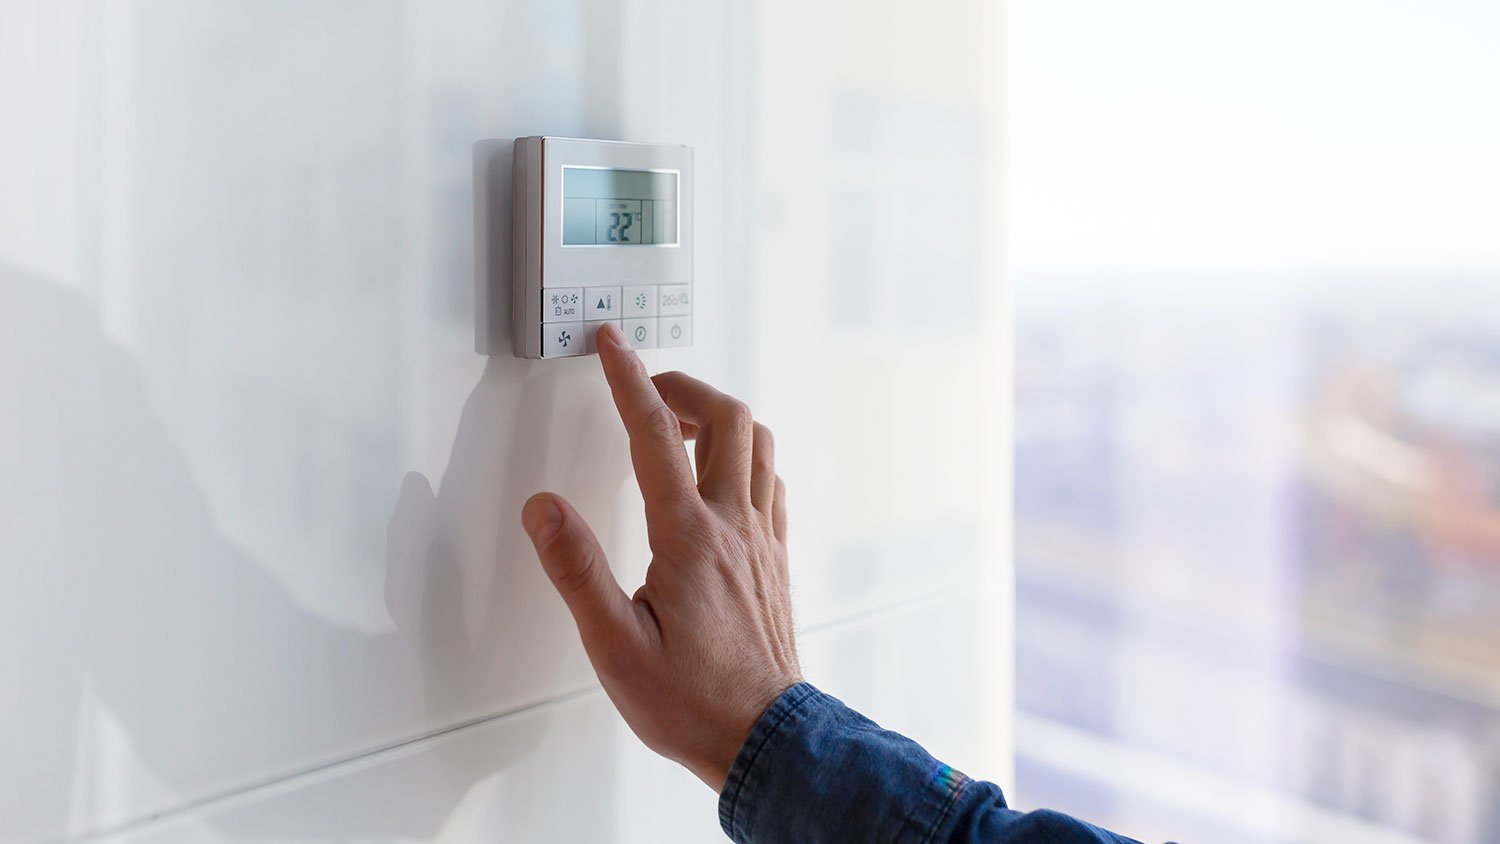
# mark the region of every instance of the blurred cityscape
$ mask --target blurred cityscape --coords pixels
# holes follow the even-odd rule
[[[1073,812],[1146,841],[1428,841],[1464,844],[1500,841],[1500,301],[1496,277],[1212,279],[1064,278],[1017,275],[1016,534],[1018,577],[1018,802]]]

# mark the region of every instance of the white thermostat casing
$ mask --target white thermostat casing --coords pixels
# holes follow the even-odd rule
[[[595,333],[604,322],[615,322],[635,348],[686,346],[692,344],[693,262],[693,188],[692,151],[689,147],[536,136],[515,139],[512,167],[512,325],[515,356],[527,358],[567,357],[595,352]]]

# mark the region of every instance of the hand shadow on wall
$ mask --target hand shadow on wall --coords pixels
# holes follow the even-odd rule
[[[503,355],[488,360],[483,377],[465,403],[449,462],[436,495],[424,474],[408,472],[389,527],[387,605],[407,645],[417,649],[430,721],[459,724],[474,718],[467,705],[515,697],[504,688],[519,678],[525,687],[549,687],[562,694],[590,685],[594,677],[582,658],[570,617],[542,573],[531,543],[520,528],[519,515],[526,498],[543,489],[561,491],[585,513],[604,547],[620,547],[619,495],[631,478],[622,437],[599,436],[601,425],[613,422],[615,412],[594,359],[565,362],[567,372]],[[456,805],[475,783],[494,773],[504,762],[532,752],[542,737],[533,731],[509,731],[495,737],[504,749],[504,761],[454,753],[446,769],[426,772],[432,779],[409,806],[390,806],[390,830],[441,794],[444,806]],[[607,757],[595,755],[593,775],[607,774]],[[496,448],[497,434],[507,439],[506,447]]]
[[[541,574],[516,518],[525,496],[549,479],[548,443],[573,442],[558,489],[572,489],[608,544],[614,538],[619,489],[628,476],[613,443],[598,435],[598,414],[612,411],[602,390],[559,385],[584,373],[526,377],[518,360],[493,360],[469,397],[441,490],[435,497],[421,475],[408,475],[389,528],[388,601],[401,633],[371,635],[336,624],[296,603],[258,562],[225,539],[128,352],[102,335],[93,305],[74,292],[0,265],[0,392],[8,409],[0,442],[5,589],[0,604],[9,631],[0,642],[0,670],[11,679],[0,692],[0,744],[26,756],[0,774],[0,812],[23,838],[130,823],[143,793],[153,812],[190,799],[233,792],[411,736],[411,725],[427,731],[494,714],[486,705],[508,695],[524,706],[515,678],[534,690],[556,681],[566,663],[587,683],[564,610]],[[528,752],[535,736],[495,744],[497,756],[463,755],[463,763],[431,770],[359,807],[330,804],[311,812],[226,811],[207,820],[235,837],[337,839],[431,836],[474,784]],[[554,423],[562,403],[575,427]],[[509,430],[508,446],[497,448],[496,434]]]

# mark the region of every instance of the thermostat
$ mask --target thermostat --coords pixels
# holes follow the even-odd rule
[[[692,152],[689,147],[537,136],[517,139],[514,144],[512,194],[512,318],[515,355],[527,358],[557,358],[596,352],[595,333],[606,322],[614,322],[634,348],[689,346],[692,342],[693,291]]]

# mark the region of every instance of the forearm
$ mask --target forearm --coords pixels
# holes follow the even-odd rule
[[[722,828],[736,842],[892,841],[909,842],[984,841],[1010,844],[1127,841],[1052,811],[1023,813],[1008,809],[998,786],[973,780],[935,759],[912,740],[882,728],[806,683],[789,688],[761,717],[735,760],[719,801]]]

